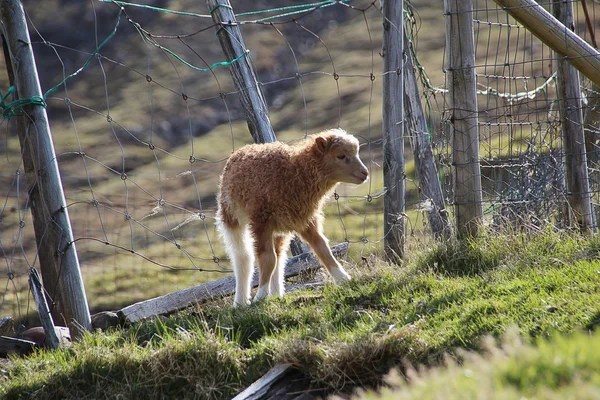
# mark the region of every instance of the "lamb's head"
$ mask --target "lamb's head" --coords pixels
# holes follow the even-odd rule
[[[368,178],[368,170],[359,157],[359,141],[353,136],[340,129],[333,129],[321,133],[314,136],[316,150],[322,159],[324,169],[329,175],[329,179],[334,182],[338,182],[358,184],[365,182]]]

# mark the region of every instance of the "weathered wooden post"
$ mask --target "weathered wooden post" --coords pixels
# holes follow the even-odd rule
[[[534,35],[553,50],[562,56],[568,57],[568,61],[592,81],[596,84],[600,86],[600,53],[559,21],[534,0],[493,0],[513,17],[522,24]]]
[[[6,61],[8,69],[12,68],[14,76],[15,97],[21,100],[37,99],[36,104],[25,104],[16,119],[23,158],[23,164],[29,185],[30,201],[39,259],[44,285],[48,290],[53,302],[52,312],[55,323],[67,323],[71,331],[71,336],[75,338],[81,336],[80,328],[91,329],[91,321],[64,194],[45,107],[39,105],[42,95],[23,7],[19,0],[0,0],[0,11],[10,56]]]
[[[383,121],[384,153],[383,168],[385,193],[384,198],[384,251],[386,258],[390,261],[397,262],[403,257],[405,240],[404,229],[405,194],[404,147],[403,72],[403,0],[384,0],[383,5],[383,85]]]
[[[229,0],[207,0],[207,4],[217,29],[217,35],[224,53],[228,60],[233,60],[239,58],[239,60],[229,66],[242,106],[245,112],[251,135],[256,143],[275,142],[276,138],[269,119],[267,106],[257,81],[254,70],[250,62],[250,56],[243,57],[247,52],[243,38],[234,13]]]
[[[589,186],[585,141],[580,83],[578,71],[564,58],[557,54],[558,62],[557,76],[559,107],[561,122],[563,150],[565,159],[565,173],[567,192],[567,199],[580,231],[587,232],[594,230],[592,214],[591,196]],[[551,4],[553,15],[567,27],[574,31],[574,23],[572,1],[568,0],[553,0]]]
[[[442,189],[439,182],[428,129],[422,104],[419,94],[419,90],[412,55],[412,45],[405,30],[404,32],[404,49],[408,54],[404,68],[404,108],[406,119],[405,133],[406,131],[413,151],[421,201],[428,203],[425,208],[433,235],[437,238],[450,238],[452,231],[445,205]]]
[[[268,115],[268,107],[258,84],[255,73],[248,56],[241,56],[248,53],[239,27],[236,23],[236,18],[229,0],[207,0],[207,4],[217,29],[217,35],[224,53],[228,60],[240,59],[238,61],[230,65],[230,71],[236,88],[239,94],[240,101],[245,112],[248,125],[251,135],[256,143],[264,143],[273,142],[277,140]],[[293,255],[298,255],[308,250],[298,238],[293,239],[290,246]]]
[[[449,123],[452,140],[452,147],[454,174],[454,204],[456,220],[457,233],[459,237],[472,236],[476,235],[482,222],[483,214],[481,176],[479,152],[478,110],[476,92],[474,37],[472,7],[472,0],[445,0],[446,28],[446,35],[447,47],[446,53],[447,65],[446,69],[449,106]]]
[[[45,345],[52,349],[59,348],[60,343],[52,317],[47,303],[42,284],[36,269],[31,267],[30,272],[29,281],[30,289],[33,295],[38,311],[40,319],[46,338]]]

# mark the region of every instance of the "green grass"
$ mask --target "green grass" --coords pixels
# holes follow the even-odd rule
[[[92,334],[68,349],[38,352],[26,358],[12,358],[0,376],[0,393],[7,398],[27,397],[46,398],[182,397],[229,398],[254,381],[276,363],[287,361],[304,373],[311,387],[325,393],[340,393],[380,384],[390,368],[399,367],[404,371],[403,362],[431,367],[442,365],[445,353],[452,359],[461,360],[465,357],[460,348],[490,353],[480,339],[485,335],[501,338],[511,327],[528,343],[534,340],[544,352],[544,340],[568,340],[555,338],[584,330],[594,330],[600,320],[599,256],[600,242],[596,237],[579,237],[548,231],[537,235],[488,235],[463,243],[454,242],[438,245],[421,241],[409,249],[409,258],[403,267],[388,265],[372,257],[351,267],[354,280],[341,286],[327,285],[322,289],[305,289],[240,310],[231,308],[231,298],[220,299],[171,317],[142,322],[128,328]],[[524,375],[522,364],[506,364],[507,385],[521,385],[524,391],[534,390],[537,378],[541,388],[553,389],[548,378]],[[593,358],[581,359],[564,355],[565,368],[573,370],[592,364]],[[572,374],[573,379],[597,379],[597,372],[584,370],[585,375]],[[562,368],[558,366],[555,375],[559,386]]]
[[[569,335],[557,335],[550,340],[536,340],[533,345],[523,343],[522,339],[513,332],[505,336],[499,343],[490,337],[483,341],[483,354],[468,352],[460,352],[464,362],[459,364],[450,359],[445,366],[426,369],[409,368],[402,372],[404,377],[395,369],[386,380],[387,387],[378,392],[372,391],[359,394],[354,398],[363,400],[412,399],[482,399],[514,400],[527,398],[560,399],[596,399],[600,397],[600,353],[589,350],[597,348],[600,344],[600,335],[596,333],[592,335],[581,333]]]

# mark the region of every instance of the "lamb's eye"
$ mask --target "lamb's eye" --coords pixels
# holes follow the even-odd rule
[[[342,155],[338,155],[337,158],[341,160],[345,159],[345,155],[343,153]]]

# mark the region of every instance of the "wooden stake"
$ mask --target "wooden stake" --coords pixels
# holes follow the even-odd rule
[[[41,270],[45,285],[54,301],[52,312],[55,322],[65,322],[71,328],[74,321],[87,329],[91,329],[91,321],[77,256],[57,162],[45,107],[30,104],[23,107],[22,114],[16,117],[23,158],[24,169],[30,186],[29,191],[31,208]],[[42,95],[24,12],[20,0],[0,0],[0,10],[10,57],[6,61],[8,67],[14,71],[15,80],[16,98],[27,99]]]
[[[596,84],[600,86],[600,53],[558,20],[542,7],[539,3],[534,0],[493,0],[513,17],[522,24],[534,35],[553,50],[565,58],[576,68]]]
[[[437,238],[449,238],[452,234],[452,228],[450,224],[441,186],[439,181],[431,144],[430,136],[420,96],[413,59],[411,55],[412,47],[405,30],[404,34],[404,49],[408,53],[404,67],[404,107],[406,118],[406,132],[413,151],[421,201],[426,203],[425,208],[433,235]]]
[[[567,60],[559,58],[557,75],[559,107],[561,122],[563,150],[565,159],[567,198],[576,220],[577,225],[582,232],[590,232],[594,229],[590,189],[589,185],[587,163],[582,105],[579,73]],[[553,0],[551,4],[554,16],[566,26],[574,28],[573,6],[571,1],[559,0]]]
[[[384,198],[384,252],[387,259],[392,262],[399,262],[404,254],[405,237],[404,232],[405,189],[404,152],[404,136],[403,81],[402,77],[403,59],[403,0],[386,0],[383,4],[383,119],[384,154],[383,167],[385,193]]]
[[[452,148],[454,172],[454,204],[456,220],[457,233],[459,237],[473,236],[477,235],[483,216],[481,176],[479,154],[478,110],[476,92],[475,60],[472,5],[472,0],[445,0],[447,52],[446,50],[447,65],[446,69],[450,119],[450,129],[452,140]]]

